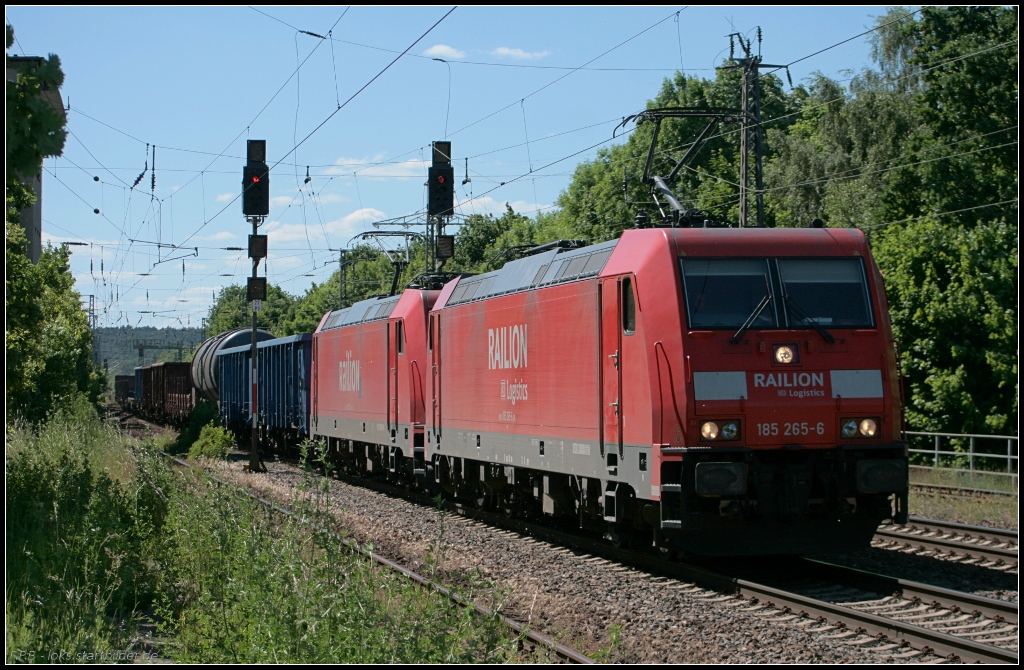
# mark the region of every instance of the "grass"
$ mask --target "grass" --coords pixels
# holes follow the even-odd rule
[[[270,510],[231,487],[216,486],[203,476],[192,479],[178,494],[167,523],[167,568],[161,578],[162,615],[177,644],[176,659],[187,662],[467,663],[520,660],[519,643],[497,619],[479,616],[348,549],[332,534],[312,531],[306,523]],[[310,468],[291,505],[297,514],[322,526],[331,526],[329,481]],[[474,600],[487,595],[470,591],[461,595]]]
[[[953,492],[923,491],[911,489],[909,500],[910,514],[927,518],[976,525],[1013,529],[1019,526],[1018,504],[1019,496],[986,495],[973,496],[957,494]],[[938,485],[996,490],[1017,491],[1016,485],[1007,477],[1000,477],[982,472],[960,473],[946,469],[937,469],[912,467],[910,471],[910,482]]]
[[[181,662],[465,663],[539,660],[520,651],[521,641],[494,617],[484,617],[371,562],[364,554],[345,548],[340,539],[264,506],[231,487],[221,487],[204,475],[177,476],[161,459],[154,444],[141,444],[104,424],[86,403],[59,413],[40,426],[6,425],[7,537],[6,608],[6,661],[122,660],[132,651],[141,612],[155,612],[169,641],[162,652]],[[291,505],[299,515],[331,528],[329,481],[310,468]],[[500,611],[502,596],[482,581],[459,586],[460,595]]]
[[[1019,488],[1016,476],[1012,478],[1002,473],[991,473],[983,471],[965,472],[958,472],[952,469],[911,466],[910,471],[910,482],[915,483],[920,483],[1011,492],[1018,492]]]
[[[154,596],[153,553],[159,527],[168,510],[166,491],[172,477],[155,452],[142,448],[110,426],[104,426],[88,404],[80,401],[57,413],[37,429],[22,424],[6,425],[6,660],[72,660],[82,655],[124,651],[130,647],[135,613],[151,604]],[[52,659],[43,657],[54,652],[67,655]]]

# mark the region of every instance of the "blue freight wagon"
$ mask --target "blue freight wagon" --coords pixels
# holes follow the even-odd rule
[[[297,443],[309,436],[311,359],[312,335],[303,334],[259,342],[257,351],[258,379],[257,408],[261,442],[282,447]],[[223,422],[242,442],[251,436],[250,410],[251,386],[251,345],[222,350],[216,354],[220,383],[219,413]]]

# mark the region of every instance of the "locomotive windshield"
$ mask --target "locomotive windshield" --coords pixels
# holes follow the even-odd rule
[[[847,328],[874,327],[863,264],[860,259],[840,258],[799,259],[789,258],[733,259],[681,258],[683,281],[690,328],[745,328],[760,329],[787,328]]]
[[[778,268],[785,296],[787,317],[791,327],[821,326],[846,328],[855,327],[873,327],[873,322],[862,263],[859,259],[778,259]]]
[[[682,259],[683,274],[691,328],[712,328],[741,327],[758,308],[765,296],[769,294],[768,267],[767,259]],[[778,326],[774,308],[770,305],[760,310],[750,328],[773,328]]]

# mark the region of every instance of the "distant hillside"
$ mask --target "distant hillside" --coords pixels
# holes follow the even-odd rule
[[[94,351],[101,364],[106,363],[109,376],[133,374],[134,367],[161,361],[190,360],[196,347],[205,339],[201,328],[180,328],[122,327],[120,328],[99,328],[94,331]],[[144,359],[140,364],[139,351],[140,346],[144,347]]]

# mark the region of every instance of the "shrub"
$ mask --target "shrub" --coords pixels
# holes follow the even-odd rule
[[[233,445],[233,439],[226,429],[218,426],[212,421],[203,427],[198,438],[191,446],[188,453],[190,458],[204,457],[217,459],[222,458],[229,452]]]
[[[189,420],[172,445],[168,446],[168,452],[172,454],[182,454],[190,452],[192,445],[200,438],[203,428],[210,424],[219,425],[218,409],[217,404],[203,399],[198,399],[190,415]]]

